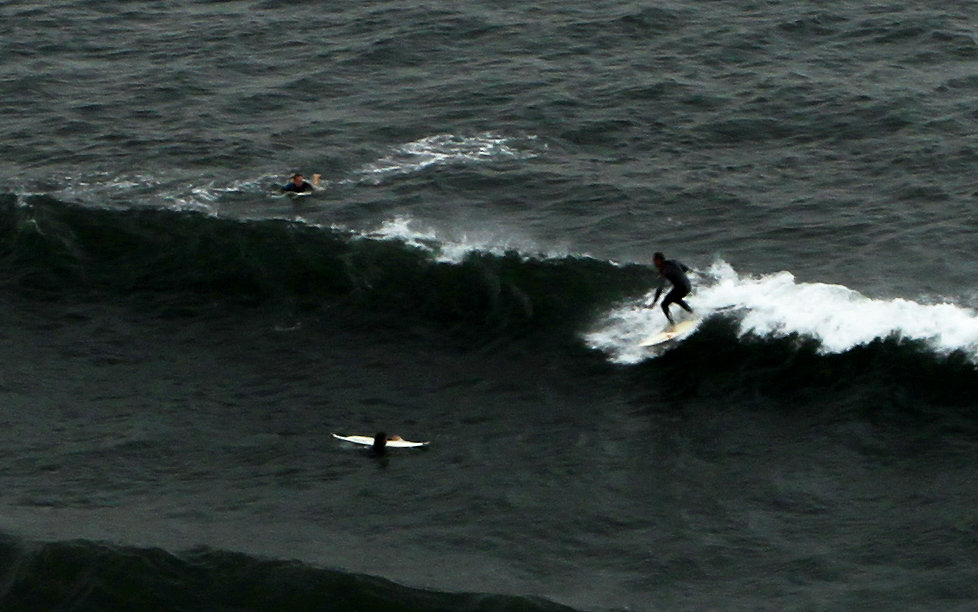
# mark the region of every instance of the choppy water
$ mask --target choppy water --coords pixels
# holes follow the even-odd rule
[[[0,3],[0,606],[5,610],[220,609],[591,610],[972,609],[976,604],[978,322],[975,284],[978,49],[973,6],[936,3],[478,3],[88,2]],[[651,252],[662,251],[694,268],[691,303],[704,320],[688,340],[654,350],[636,345],[664,324],[660,310],[643,308],[657,283]],[[371,458],[329,436],[382,430],[432,442],[427,449]],[[324,175],[320,194],[292,201],[275,190],[295,170]]]

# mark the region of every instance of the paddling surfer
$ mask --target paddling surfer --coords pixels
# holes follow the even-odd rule
[[[691,290],[691,284],[685,273],[691,270],[688,267],[677,261],[665,259],[663,253],[657,251],[653,256],[653,262],[660,274],[660,284],[656,291],[654,299],[648,307],[654,306],[661,294],[666,280],[671,283],[672,288],[666,295],[661,305],[662,310],[670,324],[676,324],[669,312],[669,305],[673,303],[677,304],[688,312],[693,313],[692,309],[683,299]]]
[[[301,173],[294,173],[287,184],[281,187],[281,191],[285,192],[298,193],[311,192],[318,188],[321,174],[314,174],[312,177],[312,183],[306,181]]]

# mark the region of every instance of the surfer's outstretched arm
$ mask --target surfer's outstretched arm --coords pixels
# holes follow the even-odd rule
[[[663,288],[661,284],[657,289],[653,300],[646,304],[646,308],[650,308],[654,306],[658,301],[661,295]]]

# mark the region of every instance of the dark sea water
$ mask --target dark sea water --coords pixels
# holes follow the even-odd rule
[[[975,255],[978,251],[978,4],[942,2],[611,2],[602,0],[429,2],[135,1],[0,1],[0,610],[978,610],[978,323]],[[660,310],[643,308],[657,285],[654,250],[693,267],[691,304],[703,321],[687,340],[651,349],[636,345],[665,324]],[[426,449],[394,449],[378,459],[330,436],[378,431],[431,442]],[[292,171],[322,174],[322,191],[294,201],[276,191]]]

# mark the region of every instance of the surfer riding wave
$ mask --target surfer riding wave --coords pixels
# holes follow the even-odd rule
[[[661,305],[662,309],[671,326],[676,324],[669,311],[669,305],[675,303],[691,314],[693,309],[682,299],[691,292],[691,284],[685,273],[691,270],[680,262],[672,260],[666,260],[662,252],[656,252],[653,256],[653,262],[660,274],[660,284],[656,291],[654,299],[648,307],[654,306],[662,293],[666,279],[671,283],[672,288],[666,295]]]

